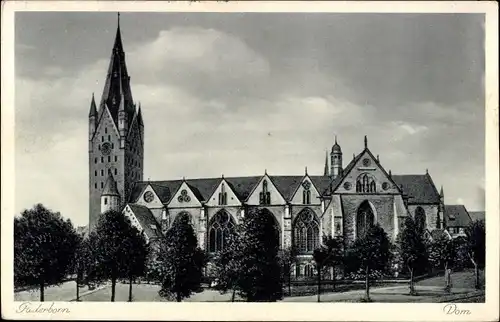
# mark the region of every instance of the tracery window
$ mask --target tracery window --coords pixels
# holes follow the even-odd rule
[[[307,277],[313,277],[314,275],[314,267],[312,265],[308,264],[307,264],[304,269],[304,276]]]
[[[270,205],[271,203],[271,198],[270,193],[268,190],[268,185],[267,180],[264,180],[263,183],[262,188],[262,192],[260,192],[260,204],[263,205]]]
[[[365,174],[360,175],[357,179],[356,186],[356,192],[367,193],[375,193],[376,191],[376,185],[375,181],[372,177],[365,173]]]
[[[228,213],[224,211],[220,211],[215,215],[209,228],[209,252],[217,252],[223,250],[227,243],[228,238],[233,231],[235,226],[234,222],[232,218]]]
[[[426,226],[426,216],[425,211],[422,207],[418,206],[415,211],[415,216],[414,218],[416,226],[418,232],[421,233],[423,232]]]
[[[359,206],[356,221],[356,227],[357,237],[359,238],[363,237],[374,224],[374,214],[372,209],[368,201],[365,201]]]
[[[319,245],[319,223],[316,217],[312,211],[308,210],[303,210],[298,216],[294,224],[294,243],[297,248],[300,252],[313,252]]]

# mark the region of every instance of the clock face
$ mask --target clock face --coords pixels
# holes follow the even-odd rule
[[[151,191],[147,191],[144,195],[143,197],[146,202],[149,203],[153,201],[154,200],[154,196],[152,192]]]
[[[105,144],[104,142],[101,148],[101,151],[103,155],[109,155],[111,151],[111,146],[109,142],[106,142]]]

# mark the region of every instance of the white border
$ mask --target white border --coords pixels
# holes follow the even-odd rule
[[[170,2],[56,1],[3,1],[2,6],[2,22],[1,55],[2,61],[1,90],[1,183],[1,230],[2,242],[1,297],[2,317],[12,319],[100,319],[157,320],[298,320],[310,321],[351,320],[397,321],[412,320],[445,321],[479,321],[498,320],[499,285],[498,281],[499,263],[499,197],[498,78],[498,15],[496,2],[322,2]],[[228,12],[232,11],[273,12],[447,12],[464,13],[486,13],[486,75],[485,79],[486,99],[485,127],[486,151],[486,193],[487,233],[486,304],[461,304],[460,309],[470,310],[472,315],[447,315],[443,313],[443,304],[400,304],[295,303],[104,303],[54,303],[59,307],[69,307],[70,314],[16,314],[18,303],[13,303],[13,289],[12,246],[14,202],[14,68],[14,11],[129,11]]]

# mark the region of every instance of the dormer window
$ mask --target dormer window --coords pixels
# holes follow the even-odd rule
[[[219,194],[219,205],[227,205],[227,192],[225,190],[225,185],[226,184],[222,183],[221,188],[221,192]]]
[[[270,193],[268,190],[268,185],[266,180],[264,180],[262,186],[262,192],[260,192],[260,204],[263,205],[270,205],[271,203],[271,198]]]

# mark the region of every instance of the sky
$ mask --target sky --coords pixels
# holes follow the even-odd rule
[[[126,13],[121,13],[120,24],[133,96],[141,104],[145,126],[145,179],[160,180],[207,177],[259,175],[304,174],[306,165],[309,174],[323,174],[326,150],[331,148],[336,137],[343,150],[344,166],[363,149],[363,138],[367,134],[369,147],[374,155],[379,155],[382,166],[394,174],[425,174],[427,168],[437,187],[443,185],[446,204],[464,204],[468,210],[484,210],[485,172],[484,115],[484,15],[477,14],[255,13]],[[39,202],[69,218],[77,225],[86,225],[88,220],[88,115],[92,93],[100,100],[117,25],[117,13],[75,12],[17,12],[15,20],[15,214]]]

